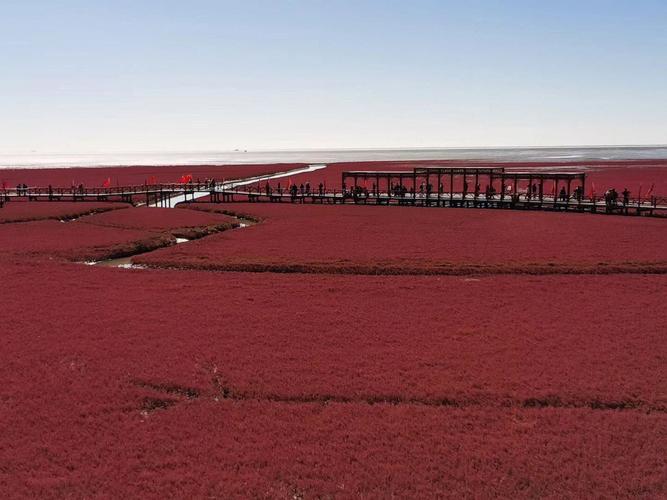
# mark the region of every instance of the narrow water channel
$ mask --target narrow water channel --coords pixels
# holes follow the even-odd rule
[[[141,252],[128,256],[111,259],[106,259],[98,261],[86,261],[82,263],[90,266],[113,267],[124,269],[147,269],[147,267],[133,262],[133,258],[139,255],[144,255],[156,250],[152,250],[147,252]],[[239,223],[234,227],[226,231],[245,228],[258,223],[255,221],[238,216],[228,215],[228,216],[233,218]],[[177,245],[187,243],[194,240],[179,237],[175,237],[175,244]],[[197,239],[202,239],[217,233],[217,231]]]

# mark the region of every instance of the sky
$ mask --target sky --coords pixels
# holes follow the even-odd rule
[[[220,151],[238,149],[465,147],[667,144],[667,0],[492,1],[256,0],[0,0],[0,152]]]

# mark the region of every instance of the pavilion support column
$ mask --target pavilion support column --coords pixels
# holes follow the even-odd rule
[[[475,194],[474,197],[476,201],[478,196],[478,191],[477,187],[479,184],[479,174],[478,170],[476,170],[475,175],[475,181],[474,192]]]
[[[415,171],[413,171],[413,199],[412,201],[414,206],[416,204],[417,186],[417,176]]]
[[[583,200],[583,199],[585,195],[585,174],[582,174],[580,179],[582,192],[581,200]]]
[[[571,180],[572,179],[568,178],[567,183],[567,200],[566,204],[569,206],[571,190]]]
[[[440,170],[438,170],[438,178],[437,176],[438,182],[438,197],[437,206],[440,206],[441,199],[442,193],[442,175]]]
[[[540,177],[539,197],[540,203],[540,208],[542,208],[543,197],[544,191],[544,179]]]
[[[531,199],[532,195],[532,175],[529,175],[528,183],[528,187],[526,199],[527,201]]]
[[[450,208],[453,204],[453,180],[454,174],[452,170],[451,169],[449,173],[450,179],[450,203],[449,201]]]
[[[491,192],[493,191],[494,187],[494,176],[491,172],[491,174],[489,174],[489,183]],[[489,206],[489,199],[485,197],[486,199],[486,203],[487,209]]]

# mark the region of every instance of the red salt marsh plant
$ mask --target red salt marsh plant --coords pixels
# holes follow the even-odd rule
[[[0,255],[15,257],[47,259],[55,258],[79,261],[86,260],[99,260],[120,257],[150,250],[171,244],[176,240],[169,234],[132,229],[126,229],[98,226],[77,221],[66,223],[48,220],[15,224],[4,224],[0,226]]]
[[[189,387],[205,397],[219,397],[237,401],[256,399],[288,404],[339,402],[355,404],[395,403],[433,406],[515,408],[577,408],[664,411],[667,405],[664,327],[667,311],[662,305],[667,276],[499,276],[479,278],[439,277],[371,277],[320,275],[281,275],[150,270],[128,271],[69,265],[23,265],[3,266],[4,311],[9,321],[5,338],[9,359],[24,359],[49,371],[58,359],[78,358],[120,383],[143,381],[144,385]],[[39,348],[32,354],[19,339],[32,338],[41,322]],[[26,295],[40,316],[21,315]],[[35,289],[33,275],[45,277]],[[167,390],[163,397],[178,397]],[[35,385],[40,379],[32,369]],[[79,319],[72,323],[74,309]]]
[[[0,225],[0,301],[1,305],[0,394],[0,495],[4,497],[69,496],[255,496],[288,497],[396,495],[402,497],[432,496],[575,497],[665,497],[667,376],[665,339],[667,275],[550,276],[353,276],[110,269],[59,262],[59,258],[84,259],[87,251],[101,254],[170,231],[184,219],[151,219],[155,214],[119,215],[90,225],[96,215],[67,224],[50,221]],[[515,219],[516,212],[484,212],[495,219],[426,219],[437,234],[429,237],[420,218],[431,209],[405,209],[405,215],[374,215],[375,207],[331,207],[331,212],[305,207],[213,206],[208,209],[231,209],[254,214],[263,223],[180,246],[199,245],[216,238],[260,231],[282,220],[279,230],[238,246],[255,258],[329,265],[339,252],[349,252],[351,263],[379,261],[381,266],[393,265],[406,255],[430,266],[429,255],[454,255],[454,264],[495,255],[503,262],[530,262],[532,246],[539,259],[608,259],[614,249],[631,265],[654,255],[665,234],[644,219],[548,214],[543,218]],[[571,235],[570,216],[597,221],[628,220],[640,226],[613,225],[613,239],[592,222],[577,230],[592,233],[593,241],[580,247]],[[432,209],[433,213],[469,214],[475,211]],[[221,247],[211,254],[216,262],[227,257]],[[503,247],[501,228],[513,235]],[[309,238],[336,235],[312,245]],[[368,255],[354,245],[371,245]],[[376,207],[393,214],[404,209]],[[560,254],[549,251],[554,240]],[[383,237],[377,223],[389,230]],[[411,236],[412,247],[400,237]]]
[[[204,236],[212,233],[230,229],[238,225],[235,218],[222,214],[201,211],[181,210],[166,208],[153,208],[139,207],[111,213],[97,214],[80,220],[84,223],[100,226],[160,232],[168,232],[176,236],[192,239]]]
[[[201,210],[230,211],[261,220],[260,224],[242,230],[216,235],[188,246],[161,250],[142,257],[140,262],[154,266],[217,270],[292,272],[321,272],[359,274],[481,274],[515,273],[528,274],[649,272],[658,273],[667,272],[667,256],[664,250],[667,239],[667,224],[658,219],[494,210],[359,206],[295,205],[287,203],[267,204],[196,204],[191,207]]]
[[[25,222],[24,224],[8,223],[0,225],[0,253],[18,255],[63,258],[71,260],[98,260],[125,256],[148,251],[175,243],[175,236],[190,239],[199,238],[213,233],[230,229],[238,225],[233,218],[220,214],[170,209],[130,208],[126,205],[112,204],[76,204],[56,203],[34,204],[24,203],[20,205],[41,205],[32,211],[23,210],[22,217],[62,218],[66,214],[77,218],[73,223],[68,219]]]
[[[130,205],[119,203],[83,202],[74,203],[70,202],[21,202],[8,202],[0,211],[0,223],[5,223],[20,222],[51,219],[69,219],[76,218],[86,215],[127,208]]]
[[[3,434],[0,450],[0,490],[5,496],[57,494],[61,496],[128,495],[232,496],[237,495],[372,495],[377,491],[412,497],[433,494],[528,496],[591,496],[603,491],[611,495],[658,497],[664,495],[665,401],[665,307],[661,307],[667,276],[489,277],[475,282],[453,277],[409,277],[297,276],[161,271],[126,271],[60,264],[10,264],[0,260],[4,319],[0,368]]]
[[[209,401],[189,402],[146,414],[108,409],[94,413],[44,411],[37,415],[17,415],[14,409],[6,418],[18,436],[0,450],[5,477],[0,488],[8,496],[18,496],[209,497],[237,498],[254,497],[288,498],[393,496],[402,498],[429,497],[501,497],[505,498],[570,497],[582,498],[595,496],[660,498],[665,494],[664,467],[664,416],[631,412],[602,412],[590,410],[530,410],[508,411],[382,405],[364,406],[342,404],[316,405],[282,405],[253,401],[234,403]]]
[[[158,166],[96,167],[28,169],[3,169],[0,175],[1,179],[11,188],[19,183],[25,183],[31,186],[47,187],[50,183],[55,187],[68,187],[82,183],[87,187],[101,187],[110,178],[112,186],[121,185],[140,185],[146,183],[178,183],[184,174],[191,175],[194,181],[198,179],[202,181],[208,178],[214,178],[219,181],[252,177],[300,168],[306,165],[299,163],[279,164],[223,165]]]

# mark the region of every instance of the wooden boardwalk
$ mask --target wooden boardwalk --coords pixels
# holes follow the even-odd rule
[[[385,192],[325,191],[299,191],[295,192],[238,188],[228,188],[223,185],[192,184],[168,184],[125,186],[104,188],[70,188],[36,187],[6,189],[0,190],[0,205],[15,200],[80,202],[85,201],[108,202],[122,202],[153,207],[172,207],[176,198],[180,202],[195,202],[204,198],[213,203],[258,202],[276,203],[315,204],[347,204],[474,208],[533,210],[600,213],[667,217],[667,199],[654,197],[649,200],[630,199],[626,205],[620,200],[613,204],[607,203],[604,198],[588,197],[562,199],[553,195],[538,197],[525,194],[498,194],[488,197],[483,193],[478,194],[457,192],[429,193],[406,193],[399,196]]]
[[[190,201],[197,196],[207,195],[222,188],[203,184],[189,183],[191,184],[169,184],[141,185],[93,188],[75,187],[70,188],[46,187],[33,187],[4,189],[0,190],[0,203],[6,203],[13,200],[42,201],[57,201],[80,202],[86,201],[109,202],[121,202],[139,205],[164,207],[172,206],[172,200],[177,197],[182,197],[184,201]]]
[[[656,198],[641,201],[632,199],[625,205],[620,201],[615,204],[607,204],[604,199],[596,198],[566,199],[550,196],[544,196],[540,199],[521,194],[517,195],[495,195],[487,199],[483,193],[478,195],[458,193],[407,194],[403,196],[397,196],[386,193],[377,193],[359,194],[335,192],[298,192],[298,194],[254,191],[229,190],[224,193],[224,197],[211,197],[211,202],[263,202],[284,203],[388,205],[430,207],[483,208],[582,212],[619,214],[620,215],[667,216],[667,201]]]

